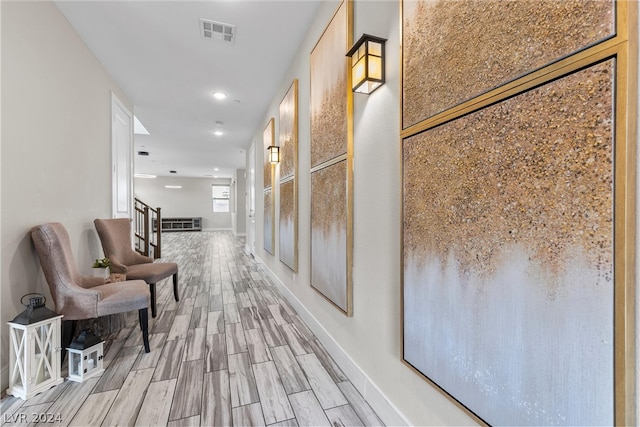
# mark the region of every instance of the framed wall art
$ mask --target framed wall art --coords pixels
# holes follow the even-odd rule
[[[275,224],[274,220],[275,214],[274,193],[273,195],[274,165],[268,160],[268,147],[274,145],[275,133],[274,124],[274,120],[272,117],[263,131],[263,161],[264,203],[264,249],[272,255],[275,253]]]
[[[567,0],[560,2],[553,0],[519,1],[483,0],[449,0],[427,1],[403,0],[403,89],[402,116],[404,129],[508,82],[615,34],[614,2],[610,0]]]
[[[345,55],[353,42],[353,5],[351,1],[343,0],[310,55],[310,99],[311,133],[310,147],[311,157],[311,286],[348,316],[352,315],[353,200],[353,95],[351,89],[348,59]]]
[[[438,0],[402,2],[402,210],[402,357],[404,362],[481,422],[502,425],[602,425],[635,423],[635,375],[634,272],[625,261],[635,258],[635,225],[628,210],[635,205],[634,183],[635,101],[637,89],[629,63],[630,47],[627,17],[637,6],[629,3],[568,1],[560,3],[548,1],[483,2]],[[420,67],[436,79],[418,77]],[[431,51],[417,54],[418,45]],[[534,31],[532,22],[545,22]],[[468,48],[482,42],[483,49]]]
[[[298,221],[297,213],[298,153],[298,80],[295,79],[280,104],[279,109],[279,140],[281,157],[279,199],[280,206],[279,231],[279,252],[280,260],[295,272],[297,271],[298,253],[297,243]]]

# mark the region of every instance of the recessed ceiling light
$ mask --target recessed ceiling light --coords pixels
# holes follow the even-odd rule
[[[220,126],[219,127],[223,125],[224,124],[223,121],[216,121],[216,126]]]
[[[213,92],[213,95],[216,99],[221,100],[225,99],[227,96],[228,95],[222,92],[216,91],[218,92]]]
[[[165,185],[165,188],[172,189],[180,189],[183,187],[180,185]]]
[[[214,178],[218,178],[218,176],[214,176]]]
[[[158,177],[156,175],[141,173],[136,173],[135,172],[134,177],[139,178],[154,178]]]
[[[213,133],[217,136],[219,136],[223,135],[223,132],[222,131],[216,131]]]

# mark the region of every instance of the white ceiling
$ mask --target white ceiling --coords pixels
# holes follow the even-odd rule
[[[273,1],[269,0],[161,1],[56,1],[55,3],[90,49],[134,104],[134,113],[151,135],[135,135],[135,151],[149,151],[149,157],[135,156],[135,172],[168,176],[171,169],[177,171],[177,176],[190,177],[218,176],[230,178],[234,170],[245,168],[245,153],[257,131],[267,124],[261,122],[280,82],[301,42],[321,0]],[[199,31],[200,18],[236,25],[236,38],[233,44],[202,38]],[[212,97],[214,90],[228,93],[228,98],[222,102]],[[215,137],[214,130],[221,130],[225,135]]]

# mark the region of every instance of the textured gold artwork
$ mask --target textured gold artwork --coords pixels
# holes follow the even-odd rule
[[[311,75],[311,103],[310,107],[311,121],[311,168],[341,155],[347,153],[348,143],[348,92],[347,81],[348,59],[344,54],[349,50],[347,34],[347,1],[345,0],[341,5],[319,41],[311,53],[310,59]]]
[[[404,0],[402,25],[403,61],[403,129],[467,100],[614,34],[614,2],[610,0],[529,0],[512,1],[492,0]]]
[[[294,80],[286,95],[281,102],[279,108],[279,140],[281,157],[280,170],[280,180],[296,175],[297,159],[298,125],[298,105],[297,101],[298,85],[298,80]]]
[[[280,184],[279,201],[280,199],[279,238],[280,260],[286,265],[294,271],[297,271],[297,200],[296,183],[295,178]]]
[[[352,283],[351,270],[352,266],[353,194],[353,161],[352,138],[353,95],[349,87],[350,79],[347,72],[349,61],[346,55],[352,41],[353,13],[353,1],[343,0],[310,55],[310,102],[311,128],[310,132],[311,176],[311,286],[348,316],[352,316]]]
[[[264,230],[264,249],[268,252],[273,255],[274,253],[275,242],[274,241],[274,230],[275,226],[274,221],[274,214],[273,193],[272,188],[265,188],[264,191],[264,224],[263,222]]]
[[[313,173],[311,177],[311,250],[312,263],[311,268],[311,285],[343,311],[348,311],[349,305],[349,290],[347,284],[347,192],[346,178],[347,174],[346,159]]]
[[[613,137],[615,60],[608,60],[403,140],[404,359],[490,424],[511,425],[614,425],[613,319],[614,314],[613,261]]]
[[[268,152],[268,147],[274,145],[274,119],[272,118],[268,123],[263,132],[263,168],[264,174],[263,176],[264,188],[268,188],[272,187],[273,169],[272,165],[269,161]]]

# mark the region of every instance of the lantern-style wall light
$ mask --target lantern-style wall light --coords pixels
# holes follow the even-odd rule
[[[279,163],[280,161],[280,153],[279,146],[269,146],[268,149],[268,158],[270,163],[275,164]]]
[[[25,400],[54,386],[63,382],[60,374],[61,366],[60,340],[61,322],[62,316],[45,307],[46,298],[39,294],[27,294],[22,297],[21,303],[28,308],[8,323],[9,327],[10,343],[9,387],[6,393]],[[23,302],[28,297],[28,304]]]
[[[353,91],[359,93],[370,94],[382,85],[385,80],[385,71],[384,48],[386,39],[373,36],[364,33],[363,36],[358,40],[347,54],[351,59],[352,87]]]
[[[82,382],[87,379],[103,372],[103,341],[98,337],[94,335],[87,330],[83,330],[67,349],[69,356],[69,374],[68,379],[77,382]]]

